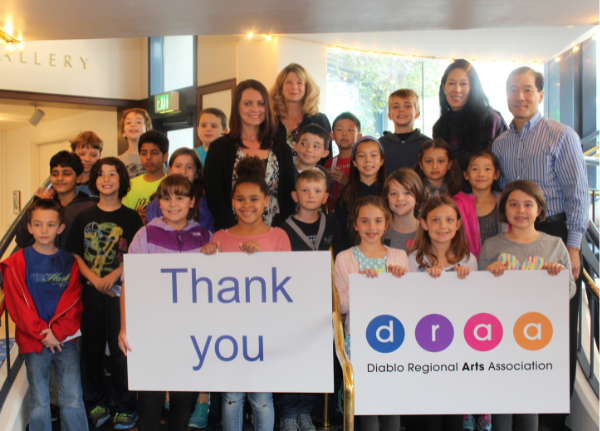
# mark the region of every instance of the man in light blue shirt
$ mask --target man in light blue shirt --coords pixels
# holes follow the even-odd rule
[[[547,206],[546,221],[536,224],[536,230],[560,237],[566,244],[571,263],[573,278],[578,279],[581,271],[580,252],[582,237],[586,230],[589,217],[589,197],[587,173],[579,136],[569,127],[541,115],[537,109],[543,99],[544,76],[528,67],[522,67],[512,71],[507,80],[507,96],[509,109],[514,116],[509,128],[494,141],[491,149],[498,157],[502,173],[500,183],[503,189],[509,182],[517,180],[530,180],[539,185],[543,191]],[[573,390],[577,360],[577,320],[581,289],[579,283],[577,290],[569,305],[569,324],[570,394]],[[540,425],[553,429],[563,429],[566,415],[562,414],[540,415]]]
[[[562,237],[566,244],[572,265],[573,276],[578,279],[581,267],[579,253],[582,237],[586,230],[589,217],[589,197],[587,173],[579,136],[569,127],[541,115],[537,108],[543,100],[544,76],[528,67],[522,67],[511,72],[507,81],[507,96],[509,109],[514,116],[509,128],[494,141],[492,151],[498,156],[502,173],[500,180],[503,189],[509,182],[521,179],[533,181],[542,188],[548,209],[547,221],[535,227],[546,233]]]

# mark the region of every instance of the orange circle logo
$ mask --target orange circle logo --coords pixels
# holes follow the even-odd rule
[[[553,333],[553,328],[551,322],[545,315],[535,312],[531,312],[523,315],[516,321],[513,332],[516,342],[523,348],[527,350],[534,351],[542,349],[551,341]]]

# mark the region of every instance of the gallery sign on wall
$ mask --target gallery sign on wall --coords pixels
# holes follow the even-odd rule
[[[569,398],[569,279],[566,271],[552,278],[545,271],[507,271],[503,276],[495,278],[490,272],[473,272],[464,280],[459,280],[455,273],[445,273],[437,280],[426,274],[408,274],[398,279],[386,273],[372,280],[358,274],[350,276],[351,356],[355,381],[355,411],[356,415],[500,413],[568,413],[570,408]]]

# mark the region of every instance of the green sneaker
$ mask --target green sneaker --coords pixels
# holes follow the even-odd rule
[[[97,406],[90,412],[89,417],[94,428],[99,428],[110,418],[110,414],[108,410],[101,406]]]
[[[208,415],[209,411],[210,403],[204,403],[206,402],[200,403],[196,402],[195,408],[193,413],[190,418],[188,425],[188,427],[195,428],[203,428],[207,426],[208,422]]]
[[[135,424],[137,420],[137,415],[134,411],[134,413],[117,413],[113,419],[114,429],[128,429],[132,428]]]

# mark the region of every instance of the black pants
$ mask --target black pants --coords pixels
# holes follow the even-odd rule
[[[577,363],[577,338],[578,316],[579,308],[581,300],[581,287],[582,273],[581,269],[579,277],[576,281],[576,295],[570,300],[569,311],[569,348],[570,370],[570,394],[572,395],[575,379]],[[567,241],[568,233],[566,221],[558,221],[553,223],[543,222],[536,225],[536,229],[549,235],[560,237],[566,245]],[[539,424],[550,428],[560,430],[564,429],[564,424],[567,414],[539,414]],[[580,253],[580,261],[582,260]]]
[[[463,415],[403,415],[402,417],[404,421],[406,431],[463,431]]]
[[[117,411],[111,413],[133,413],[136,409],[136,393],[128,390],[127,365],[126,358],[118,347],[118,336],[120,329],[120,309],[119,298],[102,295],[86,294],[85,289],[82,297],[83,309],[81,324],[82,339],[81,350],[81,381],[83,393],[83,399],[88,412],[97,406],[105,406],[106,389],[104,379],[104,362],[105,352],[107,341],[110,350],[112,386],[113,388],[112,397],[116,404]]]
[[[360,416],[361,428],[362,431],[400,431],[400,415],[383,415],[379,416],[373,415],[368,416]]]
[[[139,391],[139,408],[138,431],[160,431],[161,415],[165,401],[166,391]],[[169,391],[170,402],[168,420],[168,431],[186,431],[191,414],[192,398],[197,399],[197,393],[183,392],[175,392]]]

